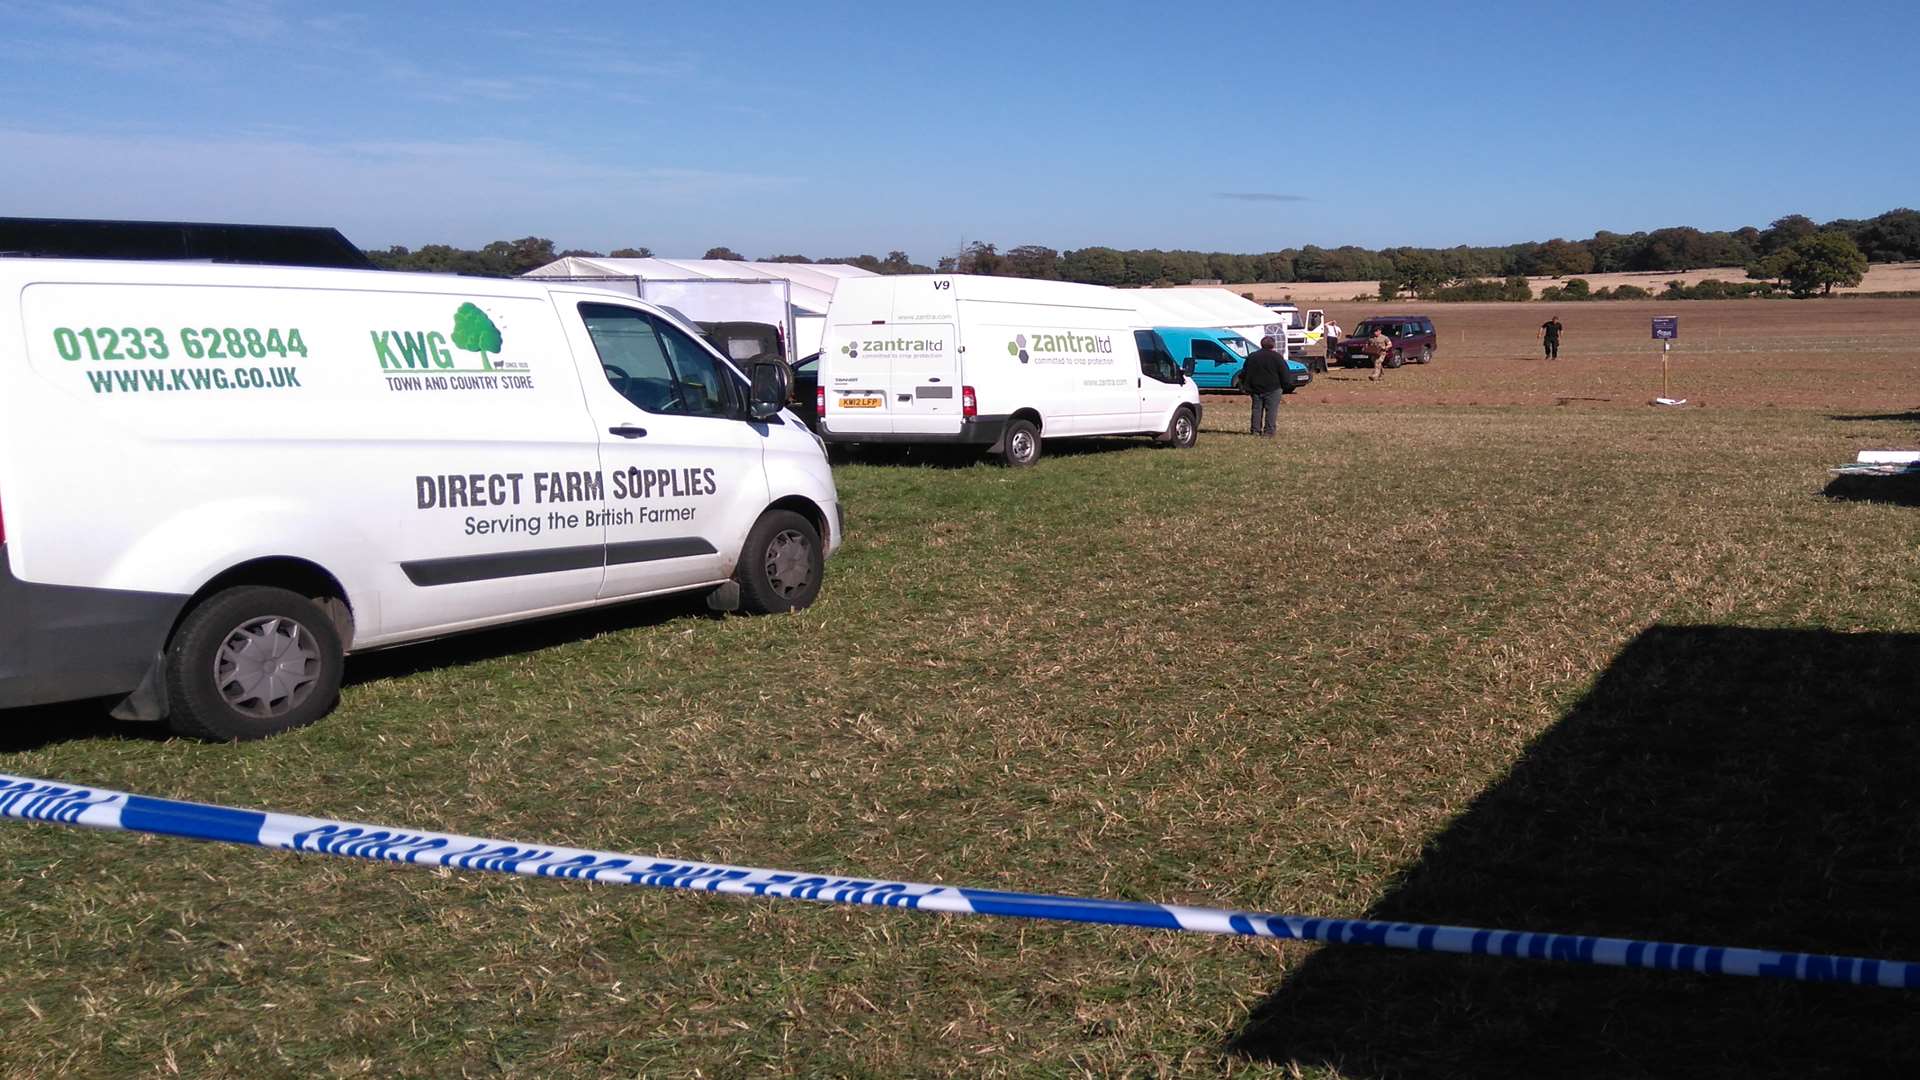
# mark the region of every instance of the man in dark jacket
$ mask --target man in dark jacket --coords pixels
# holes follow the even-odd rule
[[[1261,339],[1259,348],[1248,357],[1243,367],[1241,383],[1251,400],[1251,434],[1275,437],[1277,432],[1277,412],[1289,373],[1284,356],[1275,350],[1275,338],[1268,336]]]

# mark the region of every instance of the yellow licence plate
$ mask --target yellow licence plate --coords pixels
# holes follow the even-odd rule
[[[879,397],[844,397],[839,400],[842,408],[878,408],[882,406],[884,400]]]

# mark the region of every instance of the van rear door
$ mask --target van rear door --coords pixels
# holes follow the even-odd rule
[[[895,433],[953,434],[959,430],[961,407],[955,329],[952,323],[914,323],[868,327],[868,339],[886,358],[889,368],[889,397],[886,406],[891,415]]]
[[[833,327],[823,341],[820,366],[820,394],[824,409],[823,422],[828,431],[838,434],[891,434],[895,427],[888,406],[892,390],[892,367],[889,359],[875,350],[862,347],[875,339],[868,334],[870,327],[862,324]]]
[[[825,387],[827,426],[835,433],[955,434],[960,430],[961,404],[955,331],[952,323],[917,322],[900,324],[880,323],[835,328],[836,345]]]

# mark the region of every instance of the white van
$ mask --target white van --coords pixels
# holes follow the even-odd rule
[[[945,443],[983,446],[1011,466],[1029,466],[1039,457],[1043,438],[1142,433],[1183,449],[1195,443],[1202,414],[1198,391],[1158,341],[1125,293],[1100,286],[969,275],[919,275],[844,279],[830,302],[821,350],[815,406],[823,439],[838,443]]]
[[[750,381],[660,310],[630,297],[572,285],[358,271],[0,258],[0,707],[104,697],[124,719],[168,719],[180,733],[219,738],[258,737],[315,720],[335,703],[344,654],[656,594],[709,589],[713,605],[765,612],[805,607],[819,591],[824,561],[842,542],[842,516],[822,444],[789,414],[782,366],[755,364]]]
[[[1302,357],[1307,349],[1323,342],[1326,317],[1323,309],[1309,309],[1304,314],[1293,303],[1276,301],[1264,304],[1279,319],[1265,328],[1266,334],[1277,338],[1284,334],[1287,345],[1287,355],[1291,358]]]

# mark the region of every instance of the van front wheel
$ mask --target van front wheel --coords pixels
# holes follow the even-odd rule
[[[218,592],[187,613],[163,659],[168,695],[170,728],[180,735],[211,740],[257,739],[310,724],[332,709],[337,700],[343,667],[343,646],[332,621],[314,601],[288,590],[262,586],[241,586]]]
[[[751,530],[741,552],[736,578],[740,587],[742,608],[754,614],[769,614],[807,608],[817,597],[824,573],[824,561],[819,534],[813,525],[797,513],[776,509],[763,515]]]
[[[1166,445],[1178,449],[1192,448],[1197,442],[1198,429],[1190,409],[1183,407],[1176,410],[1166,434]]]
[[[1032,465],[1039,458],[1041,451],[1041,437],[1038,429],[1028,420],[1017,419],[1010,422],[1004,432],[1000,457],[1008,467],[1024,467]]]

